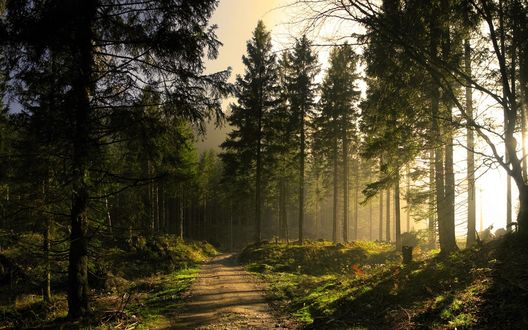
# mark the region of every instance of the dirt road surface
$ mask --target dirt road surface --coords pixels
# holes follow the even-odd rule
[[[185,305],[171,324],[170,329],[297,329],[295,323],[283,316],[278,315],[268,304],[265,298],[263,288],[257,282],[253,276],[237,265],[235,256],[231,254],[225,254],[214,258],[203,266],[191,290],[190,295]]]

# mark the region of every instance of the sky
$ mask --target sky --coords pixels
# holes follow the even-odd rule
[[[229,67],[233,68],[230,80],[233,82],[237,74],[242,74],[244,70],[241,58],[246,51],[246,43],[251,37],[253,31],[257,24],[258,20],[263,20],[268,29],[273,28],[281,19],[285,12],[278,10],[274,10],[285,0],[220,0],[219,5],[209,22],[218,26],[217,33],[218,38],[223,44],[219,51],[219,55],[217,59],[206,63],[206,71],[210,73],[224,70]],[[211,123],[207,128],[207,135],[199,139],[196,147],[200,150],[214,149],[219,151],[218,146],[224,140],[229,127],[216,128]],[[226,100],[223,105],[225,113],[228,109],[228,104],[233,100]]]

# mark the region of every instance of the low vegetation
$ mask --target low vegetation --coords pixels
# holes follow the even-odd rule
[[[250,246],[242,252],[241,259],[248,268],[269,282],[269,296],[275,303],[288,310],[308,328],[319,329],[364,328],[380,329],[445,328],[512,328],[519,329],[528,327],[528,320],[523,316],[528,294],[528,247],[512,236],[443,257],[434,252],[415,252],[415,262],[403,266],[400,258],[389,244],[366,242],[356,242],[343,245],[335,245],[328,242],[309,242],[303,246],[268,243]]]
[[[66,294],[67,282],[66,261],[56,255],[51,266],[52,284],[52,298],[50,302],[44,301],[42,294],[42,284],[45,273],[44,267],[34,265],[42,265],[41,256],[37,248],[41,237],[34,234],[26,234],[12,240],[4,239],[0,256],[0,328],[53,328],[64,326],[71,328],[87,327],[104,329],[109,328],[149,328],[167,325],[197,273],[197,264],[218,252],[209,244],[200,242],[184,242],[171,235],[166,235],[155,237],[135,237],[116,244],[115,240],[100,241],[94,242],[100,252],[89,260],[89,277],[92,303],[92,312],[89,317],[75,323],[68,323]]]

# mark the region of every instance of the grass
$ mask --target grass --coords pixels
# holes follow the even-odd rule
[[[20,238],[16,245],[6,246],[0,254],[10,260],[16,260],[18,275],[12,283],[4,282],[0,284],[0,328],[71,328],[110,329],[130,325],[140,329],[155,328],[168,323],[171,317],[181,304],[184,293],[189,287],[197,274],[199,263],[218,252],[210,245],[203,242],[183,242],[170,235],[147,238],[139,237],[121,244],[110,241],[102,241],[92,242],[94,247],[89,263],[89,276],[91,316],[79,323],[70,323],[65,319],[67,312],[66,287],[66,263],[58,258],[52,264],[52,301],[48,303],[44,302],[41,296],[40,282],[43,277],[43,268],[39,263],[38,244],[29,244],[42,240],[38,235],[29,234]],[[0,268],[0,283],[2,278],[5,271]],[[28,247],[35,249],[28,252]]]
[[[140,322],[138,329],[145,329],[156,328],[169,325],[171,318],[174,314],[181,306],[184,294],[189,288],[198,273],[198,268],[195,267],[187,269],[183,269],[166,275],[157,276],[147,284],[153,288],[147,292],[140,290],[145,287],[144,281],[131,290],[137,290],[138,299],[132,304],[124,309],[128,315],[134,315]]]
[[[242,253],[241,260],[246,263],[247,267],[269,282],[269,295],[282,309],[286,309],[308,328],[319,329],[347,329],[352,328],[395,329],[430,328],[436,329],[473,328],[485,329],[504,328],[528,328],[528,317],[525,312],[528,305],[528,249],[526,243],[512,236],[485,245],[455,253],[443,258],[435,253],[420,253],[416,261],[405,267],[390,245],[368,242],[359,242],[336,246],[327,242],[309,242],[306,246],[277,244],[266,244],[250,246]]]

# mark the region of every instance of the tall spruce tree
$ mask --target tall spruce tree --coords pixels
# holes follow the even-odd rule
[[[342,164],[343,171],[342,175],[343,181],[343,226],[342,231],[343,241],[348,242],[349,216],[349,198],[348,194],[349,188],[348,180],[349,176],[349,161],[350,143],[355,133],[358,114],[355,104],[359,98],[359,92],[356,87],[358,76],[356,72],[357,56],[350,45],[346,44],[333,48],[330,54],[330,66],[321,86],[321,108],[315,123],[318,127],[314,138],[319,140],[318,145],[328,145],[329,156],[333,169],[333,189],[334,193],[333,200],[334,209],[333,214],[333,240],[336,241],[337,226],[338,174],[338,163]],[[338,160],[339,147],[341,151],[341,159]],[[355,238],[357,233],[353,232]]]
[[[315,98],[317,86],[315,82],[315,77],[319,71],[319,66],[316,53],[312,49],[312,44],[304,34],[295,44],[289,58],[289,67],[287,71],[287,86],[291,117],[292,130],[296,135],[298,139],[298,170],[299,188],[298,201],[299,205],[298,212],[298,233],[299,241],[302,245],[303,240],[305,204],[305,165],[307,149],[307,122],[312,115],[315,107]]]
[[[277,68],[276,57],[272,50],[271,38],[270,34],[266,29],[263,22],[259,21],[251,39],[247,44],[247,54],[242,59],[245,66],[245,75],[237,77],[236,90],[237,104],[231,105],[231,114],[228,118],[229,124],[235,128],[228,134],[228,138],[222,145],[226,159],[234,155],[239,158],[239,163],[235,165],[239,168],[238,174],[245,172],[248,177],[254,176],[255,206],[255,239],[258,243],[261,239],[262,221],[263,185],[263,164],[265,148],[267,141],[266,124],[270,113],[277,104]]]

